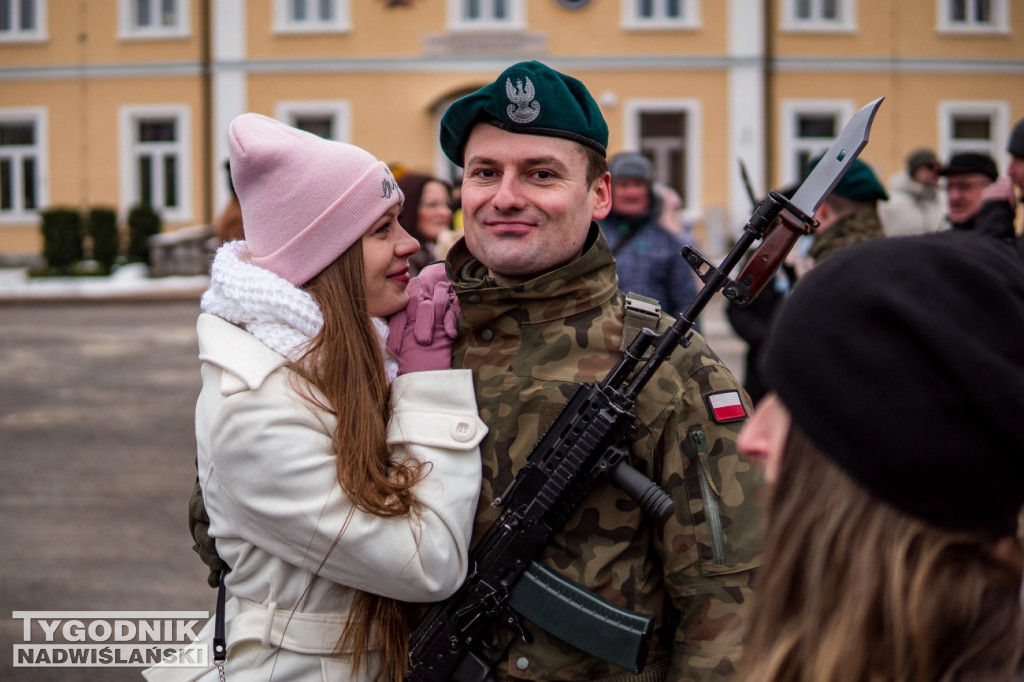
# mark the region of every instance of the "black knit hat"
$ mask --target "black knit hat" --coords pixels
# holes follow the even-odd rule
[[[875,496],[915,517],[944,528],[1011,532],[1024,499],[1024,263],[1009,245],[972,233],[947,231],[932,235],[872,240],[847,247],[811,270],[798,284],[778,315],[763,358],[764,377],[790,411],[792,418],[818,448]]]
[[[608,141],[608,128],[599,107],[582,82],[536,61],[517,63],[507,69],[493,82],[455,101],[442,117],[440,139],[442,151],[456,165],[462,165],[464,146],[474,125],[479,122],[486,122],[511,132],[569,139],[590,147],[605,155]]]
[[[1011,132],[1007,147],[1007,151],[1012,155],[1019,158],[1024,158],[1024,117],[1015,124]]]

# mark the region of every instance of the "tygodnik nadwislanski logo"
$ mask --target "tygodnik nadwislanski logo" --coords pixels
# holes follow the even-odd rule
[[[209,647],[197,642],[199,630],[209,617],[208,612],[198,611],[13,611],[13,619],[22,621],[22,642],[13,645],[13,667],[147,667],[157,665],[172,667],[206,667],[210,659]]]

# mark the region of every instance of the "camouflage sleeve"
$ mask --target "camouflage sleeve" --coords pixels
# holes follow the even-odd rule
[[[199,556],[209,569],[207,581],[211,588],[218,588],[220,572],[228,567],[217,554],[214,540],[208,535],[209,523],[209,518],[206,512],[198,475],[188,503],[188,520],[190,532],[194,541],[193,549]]]
[[[675,513],[664,525],[656,541],[663,563],[667,590],[679,617],[674,634],[669,680],[717,682],[732,679],[741,649],[744,615],[751,594],[755,569],[760,563],[761,518],[758,492],[764,483],[760,468],[738,453],[736,444],[743,413],[750,414],[750,400],[735,377],[695,334],[690,376],[683,381],[682,407],[668,415],[661,438],[660,482],[676,501]],[[734,398],[742,405],[742,412],[715,417],[707,399],[712,395]]]

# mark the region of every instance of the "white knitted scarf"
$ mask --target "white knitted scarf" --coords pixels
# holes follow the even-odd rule
[[[210,286],[201,299],[201,309],[234,324],[239,325],[274,351],[294,362],[300,358],[308,343],[319,331],[323,325],[322,313],[310,294],[267,269],[251,264],[251,255],[244,241],[232,241],[221,246],[216,253],[211,269]],[[386,369],[389,381],[397,375],[397,362],[385,351],[389,325],[382,319],[373,316],[372,322],[380,338],[382,351],[386,358]]]

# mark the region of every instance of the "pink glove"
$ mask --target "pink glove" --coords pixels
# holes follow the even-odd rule
[[[439,263],[427,267],[416,277],[411,280],[408,286],[409,301],[405,309],[394,314],[389,321],[389,333],[387,347],[398,358],[399,374],[420,371],[450,369],[453,343],[458,334],[459,301],[446,276],[444,264]]]

